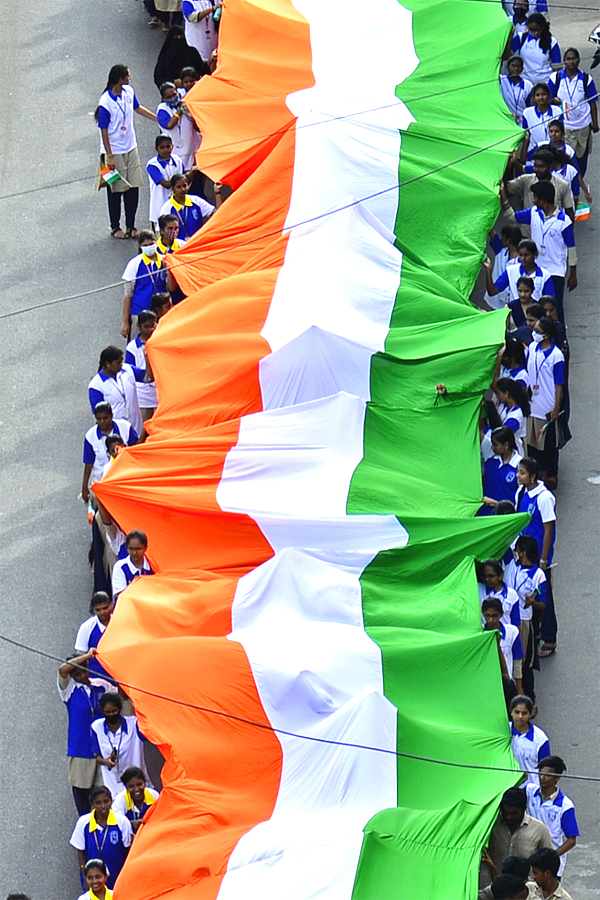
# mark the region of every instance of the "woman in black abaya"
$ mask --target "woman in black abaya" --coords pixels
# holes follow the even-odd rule
[[[210,70],[196,49],[189,46],[185,39],[183,28],[174,25],[169,31],[159,54],[154,71],[154,79],[157,89],[166,82],[173,82],[177,84],[183,67],[192,67],[200,76],[210,74]]]

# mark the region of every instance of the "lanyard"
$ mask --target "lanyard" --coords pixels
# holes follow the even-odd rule
[[[561,80],[564,84],[570,101],[571,101],[571,106],[575,105],[574,102],[574,96],[575,92],[578,88],[579,80],[579,72],[575,77],[575,83],[572,91],[569,86],[570,78],[566,77]]]
[[[114,377],[115,385],[116,389],[120,394],[126,406],[127,405],[125,388],[122,382],[119,377],[120,373],[116,373],[118,374]]]
[[[110,827],[107,822],[107,824],[104,830],[103,838],[101,844],[98,840],[97,829],[93,832],[97,850],[100,858],[103,850]]]
[[[509,82],[511,86],[515,107],[518,111],[519,105],[519,101],[521,96],[524,92],[524,87],[521,86],[522,82],[521,78],[516,86],[509,78]],[[516,89],[518,89],[519,97],[517,97]]]
[[[113,95],[115,99],[115,102],[122,116],[122,128],[126,127],[125,123],[127,114],[127,101],[125,96],[123,104],[122,106],[117,95]]]
[[[151,279],[155,289],[154,293],[160,293],[160,283],[157,283],[155,275],[158,274],[158,270],[156,269],[153,270],[153,263],[150,263],[150,265],[144,264]],[[126,396],[123,394],[124,400]]]
[[[545,241],[546,237],[550,232],[553,227],[557,222],[557,217],[556,212],[545,221],[548,223],[546,228],[544,228],[544,220],[541,214],[539,216],[541,232],[542,232],[542,239],[538,246],[542,253],[545,249]]]
[[[551,353],[547,356],[544,356],[544,350],[538,350],[537,346],[536,346],[534,362],[535,370],[535,384],[538,385],[539,383],[539,375],[541,370],[546,362],[550,359]],[[542,361],[538,364],[538,360],[540,353],[543,355],[543,357]]]

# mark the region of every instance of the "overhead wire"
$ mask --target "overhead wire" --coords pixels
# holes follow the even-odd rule
[[[481,765],[440,759],[362,743],[342,741],[291,731],[257,721],[241,715],[175,698],[135,685],[109,678],[116,686],[124,688],[170,703],[200,712],[226,719],[271,733],[304,741],[336,747],[374,752],[414,761],[443,766],[470,770],[502,772],[516,776],[530,774],[539,775],[538,770],[516,769],[506,767]],[[73,662],[80,657],[64,659],[0,633],[0,640],[6,643],[41,657],[62,664],[69,664],[76,668],[87,672],[91,677],[97,677],[97,673],[87,666]],[[596,776],[570,774],[565,772],[560,778],[595,783],[600,783],[600,777]]]
[[[315,222],[391,192],[395,191],[445,170],[514,139],[514,135],[509,134],[481,148],[471,151],[463,156],[381,190],[354,200],[309,218],[285,227],[284,232],[287,233],[295,229]],[[6,319],[59,304],[79,299],[122,286],[122,280],[85,291],[57,298],[0,314],[0,320]],[[269,238],[281,235],[281,229],[275,229],[244,241],[225,247],[213,252],[202,255],[201,260],[173,262],[169,267],[170,271],[182,266],[196,265],[200,261],[204,261]],[[139,281],[145,278],[152,277],[152,273],[144,273],[133,280]],[[575,109],[590,101],[586,99],[579,104],[574,105],[571,109]],[[527,133],[536,125],[522,130]],[[599,97],[598,92],[592,100]]]
[[[402,98],[391,103],[352,112],[337,116],[327,116],[323,111],[318,111],[324,118],[312,122],[302,123],[295,126],[296,131],[317,127],[337,121],[355,118],[375,112],[396,107]],[[26,189],[8,194],[0,195],[0,201],[10,200],[52,189],[92,181],[94,176],[87,174],[83,176]],[[275,131],[223,143],[210,147],[210,152],[227,149],[236,146],[269,139],[281,134],[283,135],[294,121],[292,116],[285,125]],[[498,77],[471,83],[410,99],[407,103],[413,104],[447,95],[498,82]],[[502,2],[502,0],[470,0],[470,2]],[[595,58],[595,55],[581,57],[581,63]]]

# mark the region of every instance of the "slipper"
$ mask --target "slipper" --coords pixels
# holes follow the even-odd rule
[[[139,233],[135,227],[131,228],[128,228],[126,232],[126,236],[129,238],[134,238],[134,239],[138,238],[139,234]]]
[[[539,652],[539,658],[545,658],[549,657],[555,653],[557,648],[556,644],[553,645],[544,643],[541,648]]]
[[[124,232],[119,228],[120,229],[115,229],[111,231],[111,233],[112,237],[119,240],[123,240],[128,238],[129,234]]]
[[[156,27],[160,24],[158,18],[154,17],[150,19],[147,26],[152,28]]]

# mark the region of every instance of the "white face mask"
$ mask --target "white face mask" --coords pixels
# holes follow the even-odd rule
[[[147,256],[152,257],[156,253],[157,249],[157,243],[145,245],[141,247],[142,252]]]
[[[541,342],[545,339],[545,335],[540,333],[536,331],[533,331],[532,334],[533,342],[534,340],[537,344]]]

